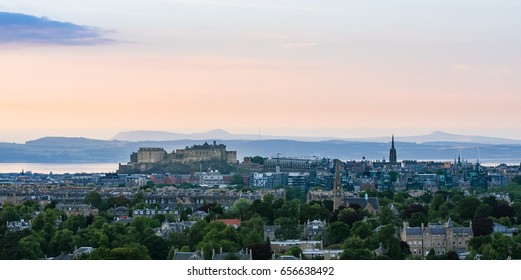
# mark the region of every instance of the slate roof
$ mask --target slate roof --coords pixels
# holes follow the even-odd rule
[[[197,252],[176,252],[174,255],[174,260],[204,260],[204,257],[203,257],[201,252],[199,251],[195,251]]]
[[[365,209],[369,203],[375,210],[379,210],[379,203],[377,198],[375,197],[362,198],[354,197],[348,197],[346,198],[345,199],[346,205],[355,205],[353,204],[361,205],[359,206],[363,209]]]
[[[218,253],[213,255],[212,260],[225,260],[229,258],[230,254],[232,254],[236,256],[239,260],[250,260],[252,259],[250,254],[246,252],[244,252],[244,250],[239,251],[241,252],[233,253],[226,252]]]

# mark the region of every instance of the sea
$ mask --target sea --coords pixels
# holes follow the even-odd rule
[[[49,174],[52,172],[54,174],[63,174],[68,173],[72,174],[77,173],[103,173],[116,172],[118,168],[118,163],[0,163],[0,173],[17,173],[22,171],[27,172]]]

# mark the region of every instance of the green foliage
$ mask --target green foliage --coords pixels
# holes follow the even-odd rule
[[[238,198],[233,204],[227,212],[227,214],[231,216],[231,217],[238,218],[242,221],[243,220],[249,219],[251,215],[251,211],[252,201],[244,198]]]
[[[515,183],[519,185],[521,185],[521,175],[517,175],[511,180],[514,184]]]
[[[85,195],[84,202],[85,204],[89,204],[99,209],[102,203],[102,199],[100,194],[98,192],[94,191],[90,191]]]
[[[243,186],[244,184],[244,178],[242,174],[237,174],[239,173],[235,174],[234,174],[231,179],[231,184],[234,185]]]
[[[286,239],[299,239],[301,234],[301,233],[298,229],[298,224],[297,220],[291,218],[285,217],[281,217],[275,220],[275,224],[279,225],[282,227],[276,231],[275,234],[276,238],[285,240]]]
[[[306,197],[301,187],[286,187],[286,200],[290,201],[296,199],[303,203],[304,202],[306,201]]]
[[[264,163],[264,159],[265,160],[263,157],[259,156],[255,156],[251,158],[251,162],[253,163],[257,163],[261,165],[265,164]]]
[[[327,247],[328,246],[334,244],[340,244],[344,242],[344,240],[350,236],[350,227],[346,224],[342,222],[335,222],[328,225],[326,231],[326,239],[325,243]]]
[[[297,246],[293,246],[286,250],[285,255],[290,255],[294,256],[298,258],[301,258],[302,256],[302,250]]]
[[[367,223],[359,221],[353,224],[353,234],[358,237],[362,239],[365,239],[370,236],[373,232],[371,226]]]

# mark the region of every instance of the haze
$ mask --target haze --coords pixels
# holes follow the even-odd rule
[[[0,6],[0,65],[0,142],[20,142],[48,135],[77,136],[106,139],[123,130],[162,130],[176,132],[200,132],[217,128],[236,133],[284,135],[354,137],[425,134],[437,130],[460,134],[471,134],[521,139],[520,117],[521,91],[521,3],[517,1],[449,1],[445,0],[429,1],[400,0],[396,1],[230,0],[60,0],[54,1],[20,0],[2,0]]]

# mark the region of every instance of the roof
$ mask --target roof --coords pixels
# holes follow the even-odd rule
[[[361,208],[364,209],[370,204],[373,209],[377,210],[379,209],[379,203],[377,198],[375,197],[362,198],[352,197],[347,197],[346,200],[345,199],[347,205],[353,205],[355,204],[360,205]]]
[[[71,254],[65,254],[61,253],[61,254],[53,258],[50,258],[50,260],[71,260],[73,259],[73,255]]]
[[[300,260],[300,258],[298,258],[292,255],[284,255],[279,257],[275,260]]]
[[[215,221],[219,221],[229,226],[240,227],[241,225],[241,220],[239,219],[218,219]]]
[[[74,255],[79,254],[85,254],[90,253],[95,249],[92,247],[81,247],[77,249],[73,252]]]
[[[175,252],[174,257],[173,259],[176,260],[204,260],[204,259],[201,252],[199,251],[195,251],[197,252]]]
[[[243,250],[240,251],[236,253],[228,252],[219,253],[215,254],[212,256],[212,260],[226,260],[230,258],[231,256],[235,256],[237,259],[242,260],[250,260],[252,259],[251,255],[246,252]]]
[[[410,227],[405,229],[407,235],[422,235],[422,229],[419,227]]]

